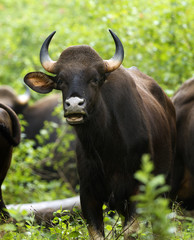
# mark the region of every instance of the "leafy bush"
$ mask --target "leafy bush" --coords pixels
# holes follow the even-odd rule
[[[124,66],[129,67],[134,65],[144,72],[152,76],[165,88],[169,90],[174,91],[180,83],[193,76],[194,72],[193,68],[194,52],[193,34],[194,10],[194,0],[186,0],[142,1],[115,0],[114,4],[107,0],[84,1],[72,0],[67,0],[62,2],[59,0],[38,2],[34,0],[2,0],[0,4],[0,9],[1,15],[0,24],[1,30],[0,34],[1,50],[0,57],[1,61],[0,70],[0,75],[1,83],[11,85],[19,91],[23,88],[22,83],[22,79],[27,72],[36,70],[42,70],[39,60],[39,51],[44,39],[54,30],[58,30],[51,45],[51,55],[53,59],[57,59],[62,50],[70,45],[87,44],[95,48],[102,58],[106,59],[112,57],[114,50],[114,45],[112,39],[106,30],[110,28],[117,33],[123,43],[125,51],[125,55]],[[34,99],[41,96],[33,93]]]
[[[58,125],[57,123],[49,122],[45,122],[45,126],[37,137],[39,143],[40,143],[39,147],[35,149],[34,147],[35,141],[23,138],[18,148],[15,148],[11,166],[2,187],[4,193],[4,199],[7,204],[32,202],[47,201],[69,197],[75,195],[75,191],[66,178],[65,174],[71,171],[71,167],[76,172],[75,162],[70,162],[71,158],[75,159],[75,152],[70,147],[71,142],[75,140],[75,137],[69,129],[67,124]],[[52,180],[52,176],[50,181],[42,180],[41,175],[43,166],[52,167],[55,171],[61,170],[61,179]],[[56,142],[44,144],[49,138],[50,134],[56,130],[57,132],[57,138]],[[53,114],[61,114],[61,106],[58,106]],[[22,126],[25,127],[25,122],[21,119]],[[46,173],[51,175],[51,170]],[[63,169],[65,165],[67,169]]]
[[[190,217],[186,217],[181,214],[177,207],[169,208],[169,201],[160,195],[164,193],[170,188],[164,184],[165,183],[163,175],[154,176],[152,173],[153,165],[148,156],[144,156],[142,163],[142,167],[135,175],[137,180],[142,183],[139,194],[132,199],[137,202],[137,210],[139,226],[139,230],[135,236],[137,240],[148,240],[157,239],[168,240],[193,239],[194,235],[194,219]],[[16,225],[10,224],[5,224],[0,227],[0,236],[4,239],[31,239],[35,240],[42,239],[59,239],[63,240],[72,239],[89,239],[87,227],[79,209],[75,209],[72,211],[60,209],[54,213],[54,217],[51,223],[43,224],[37,224],[33,216],[27,216],[27,213],[24,211],[20,213],[14,210],[10,210],[11,215],[16,219],[17,223]],[[104,216],[106,239],[116,240],[118,239],[122,239],[124,233],[122,227],[121,220],[115,212],[107,212],[106,205],[102,208],[106,210]]]
[[[149,155],[145,155],[142,160],[142,169],[136,172],[135,177],[142,185],[140,187],[140,193],[136,196],[133,197],[133,200],[137,201],[137,213],[144,224],[143,224],[140,232],[140,236],[143,235],[144,237],[139,239],[152,239],[152,234],[154,239],[171,239],[172,235],[176,230],[173,225],[170,219],[173,214],[169,208],[169,200],[161,196],[165,194],[165,193],[169,191],[169,186],[165,185],[165,179],[163,175],[153,176],[152,172],[154,171],[153,164],[149,159]],[[146,225],[150,225],[149,229]],[[146,221],[149,223],[145,224],[145,222]]]

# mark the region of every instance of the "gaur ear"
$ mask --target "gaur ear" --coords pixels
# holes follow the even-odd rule
[[[53,77],[41,72],[30,72],[32,73],[28,73],[24,78],[24,81],[30,88],[39,93],[48,93],[52,91],[52,90],[56,88],[56,84],[53,79]]]

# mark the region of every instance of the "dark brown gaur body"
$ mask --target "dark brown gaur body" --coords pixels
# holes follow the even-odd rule
[[[27,123],[24,129],[25,139],[31,139],[35,141],[35,148],[39,147],[40,145],[36,138],[36,134],[40,134],[40,131],[43,127],[45,121],[54,122],[61,126],[63,123],[59,116],[53,115],[54,109],[60,104],[61,100],[61,94],[54,94],[44,97],[32,104],[29,104],[30,96],[29,88],[26,90],[25,94],[17,95],[15,91],[9,86],[0,86],[0,102],[8,106],[17,114],[22,114],[24,119]],[[43,179],[49,181],[55,179],[63,178],[63,180],[69,183],[74,190],[78,183],[78,178],[76,168],[75,170],[76,161],[75,157],[72,157],[67,160],[58,152],[55,155],[55,159],[51,159],[50,166],[48,166],[48,161],[47,163],[43,162],[40,169],[34,166],[34,171]],[[57,134],[55,128],[48,141],[43,143],[50,143],[55,142],[57,138]],[[60,162],[64,161],[64,169],[62,170],[53,166]],[[66,150],[71,151],[75,151],[75,141],[72,141],[69,148]],[[71,130],[68,130],[69,133],[74,134]]]
[[[3,200],[1,186],[6,176],[8,170],[10,166],[12,155],[13,147],[18,145],[20,141],[20,125],[16,114],[8,107],[1,103],[0,104],[0,220],[1,218],[0,223],[1,222],[5,221],[3,220],[9,218],[9,214],[6,210],[6,207]]]
[[[67,122],[73,126],[77,135],[77,165],[80,182],[80,195],[83,214],[87,221],[90,234],[93,239],[104,239],[104,230],[102,204],[107,203],[111,209],[117,210],[119,214],[123,215],[125,219],[124,224],[124,229],[130,223],[135,213],[135,203],[130,200],[130,197],[138,193],[139,184],[134,178],[134,173],[140,168],[141,158],[144,153],[150,153],[152,159],[155,167],[155,174],[164,173],[169,184],[170,183],[176,134],[175,119],[175,113],[174,108],[170,100],[154,80],[134,67],[127,69],[121,65],[124,56],[124,52],[122,44],[117,36],[111,30],[110,32],[116,44],[116,51],[114,56],[109,60],[104,60],[98,55],[94,49],[84,45],[70,47],[63,51],[58,61],[52,61],[48,54],[48,47],[54,32],[45,40],[41,49],[40,58],[43,67],[49,72],[55,74],[55,76],[50,76],[41,72],[36,72],[28,73],[24,79],[25,83],[34,90],[40,93],[47,93],[55,89],[62,90],[64,112]],[[132,231],[130,227],[125,233],[126,240]]]
[[[35,140],[35,148],[41,146],[36,137],[37,134],[40,134],[40,131],[43,127],[45,121],[57,123],[60,127],[63,123],[64,124],[60,117],[53,115],[54,109],[60,104],[61,100],[61,94],[54,94],[44,97],[32,104],[29,104],[30,96],[29,88],[26,90],[25,94],[17,95],[15,91],[9,86],[0,86],[0,102],[11,108],[17,115],[22,114],[24,119],[27,123],[24,129],[25,138]],[[43,161],[40,168],[34,167],[34,172],[42,177],[41,178],[48,181],[61,178],[65,181],[69,183],[71,187],[75,190],[78,183],[78,178],[76,168],[76,161],[75,157],[70,157],[67,161],[61,153],[56,152],[54,159],[51,159],[50,166]],[[50,143],[55,142],[57,138],[57,134],[55,128],[50,136],[48,142],[43,143]],[[67,151],[75,151],[75,141],[72,141]],[[55,165],[63,161],[63,169],[59,168],[56,169]],[[70,130],[68,130],[68,133],[75,134]]]
[[[10,107],[18,116],[18,114],[22,114],[24,118],[24,120],[27,122],[27,126],[25,128],[25,134],[27,139],[31,139],[36,141],[36,135],[39,134],[44,125],[44,121],[52,121],[57,123],[61,123],[60,119],[57,117],[52,115],[53,112],[55,108],[59,103],[61,98],[60,94],[54,94],[43,98],[37,101],[33,104],[29,106],[30,94],[29,90],[27,90],[25,94],[21,95],[18,96],[14,90],[9,86],[0,86],[0,103],[2,103]],[[53,135],[50,139],[51,142],[57,138]],[[38,142],[37,145],[38,147]]]
[[[182,183],[179,186],[178,198],[182,201],[184,206],[188,209],[194,209],[194,150],[194,78],[188,80],[184,83],[182,85],[175,94],[172,99],[176,112],[177,139],[176,162],[176,173],[177,181]]]

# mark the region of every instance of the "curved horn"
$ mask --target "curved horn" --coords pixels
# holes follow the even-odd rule
[[[56,32],[55,30],[54,32],[53,32],[47,37],[42,46],[40,52],[40,61],[42,65],[45,70],[51,73],[55,73],[55,65],[56,61],[54,61],[49,57],[48,50],[49,45],[52,38]]]
[[[114,55],[111,59],[107,60],[104,60],[105,69],[107,69],[104,71],[108,72],[111,72],[117,69],[122,63],[124,56],[124,51],[123,46],[120,40],[114,32],[111,32],[113,31],[109,29],[109,31],[111,34],[114,40],[116,46],[116,50]]]

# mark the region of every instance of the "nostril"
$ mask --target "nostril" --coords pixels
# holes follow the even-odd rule
[[[85,99],[82,99],[78,104],[79,106],[83,106],[85,102]]]
[[[67,99],[65,102],[65,105],[66,107],[70,107],[70,103]]]

